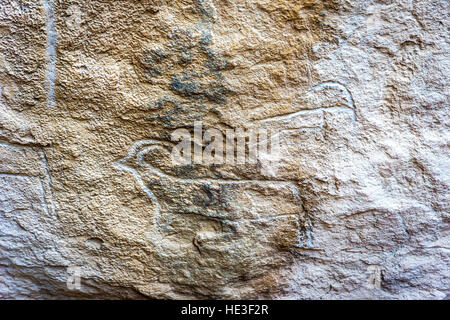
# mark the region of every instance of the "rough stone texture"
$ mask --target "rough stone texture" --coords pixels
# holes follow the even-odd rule
[[[448,130],[450,58],[448,0],[347,1],[343,0],[191,0],[57,1],[0,0],[0,298],[330,298],[444,299],[449,293],[449,264],[450,236],[448,202],[449,174]],[[172,130],[191,127],[194,121],[202,121],[205,127],[218,129],[264,127],[283,129],[281,161],[242,166],[174,166],[167,157]],[[66,285],[68,266],[81,268],[81,290],[70,290]],[[381,271],[381,287],[370,288],[367,284],[373,265]]]

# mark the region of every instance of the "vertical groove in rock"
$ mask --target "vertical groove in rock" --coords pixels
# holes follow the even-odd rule
[[[56,104],[55,97],[56,65],[57,61],[57,47],[58,39],[55,22],[55,15],[54,0],[43,0],[44,7],[46,12],[47,20],[46,26],[47,38],[47,76],[48,98],[48,105],[50,108],[54,108]]]

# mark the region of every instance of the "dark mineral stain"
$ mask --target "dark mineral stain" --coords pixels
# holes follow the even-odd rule
[[[170,89],[176,93],[185,97],[191,97],[189,98],[200,99],[203,94],[203,90],[202,86],[198,84],[194,81],[192,77],[187,74],[184,74],[183,77],[174,76],[170,85]]]
[[[208,1],[200,0],[195,0],[195,10],[193,11],[198,11],[202,16],[205,19],[213,19],[214,15],[213,8],[206,2]]]
[[[169,40],[163,44],[159,44],[159,49],[147,49],[143,54],[140,60],[144,71],[144,76],[150,83],[169,77],[170,81],[167,85],[167,96],[148,102],[148,108],[151,113],[147,119],[152,125],[167,128],[185,127],[196,121],[208,121],[214,119],[220,122],[220,115],[210,111],[220,109],[220,106],[227,103],[227,97],[232,93],[225,81],[222,72],[230,68],[230,64],[223,54],[217,53],[211,48],[212,40],[210,33],[203,30],[199,38],[194,37],[192,31],[174,27],[169,33]]]

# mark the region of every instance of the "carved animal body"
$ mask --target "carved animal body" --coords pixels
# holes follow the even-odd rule
[[[279,181],[262,176],[257,179],[245,177],[227,176],[218,175],[209,169],[196,171],[192,167],[185,170],[168,166],[172,144],[167,142],[151,140],[143,140],[135,143],[127,156],[117,162],[118,167],[132,173],[155,206],[154,223],[155,231],[163,235],[171,229],[170,224],[176,219],[203,218],[218,221],[223,225],[231,227],[231,233],[239,226],[258,223],[274,227],[273,232],[279,234],[285,233],[288,247],[303,246],[312,246],[308,230],[310,223],[303,207],[299,189],[294,181]],[[344,86],[334,82],[326,82],[316,86],[303,97],[305,109],[290,114],[263,119],[253,123],[255,127],[265,126],[282,131],[288,131],[306,127],[323,127],[326,112],[340,112],[350,115],[350,122],[355,119],[354,103],[350,93]],[[301,231],[307,230],[306,243]]]
[[[215,220],[232,228],[236,228],[238,224],[255,223],[266,224],[277,221],[278,225],[285,225],[287,220],[296,231],[301,221],[305,221],[305,214],[302,208],[302,203],[298,188],[293,182],[287,181],[223,179],[206,177],[185,178],[172,175],[156,167],[145,159],[156,154],[159,158],[164,154],[168,160],[170,156],[169,143],[151,140],[146,140],[135,143],[128,156],[118,162],[119,167],[132,172],[149,197],[155,202],[156,211],[154,220],[156,231],[164,232],[172,219],[197,217]],[[294,239],[292,245],[297,245],[297,238]]]

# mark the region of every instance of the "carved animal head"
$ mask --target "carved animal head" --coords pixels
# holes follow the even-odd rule
[[[141,173],[150,167],[160,168],[166,166],[170,163],[170,151],[173,145],[169,143],[155,140],[142,140],[135,143],[131,148],[127,156],[119,160],[117,163],[120,168],[136,173]]]

